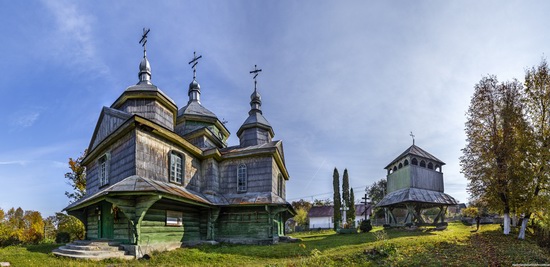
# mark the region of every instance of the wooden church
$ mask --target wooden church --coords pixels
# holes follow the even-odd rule
[[[457,204],[457,201],[451,196],[444,192],[444,185],[442,167],[445,163],[416,145],[413,138],[413,145],[408,148],[385,167],[387,171],[387,182],[386,195],[376,206],[384,208],[386,213],[386,226],[392,226],[415,225],[432,225],[437,226],[445,223],[445,213],[448,206]],[[428,221],[422,216],[422,211],[431,208],[438,208],[438,215],[432,221]],[[401,220],[394,214],[397,209],[405,210],[405,216]]]
[[[261,108],[261,97],[256,87],[256,75],[254,79],[254,90],[250,98],[250,111],[237,132],[240,141],[240,145],[228,146],[227,141],[230,134],[223,122],[201,103],[201,88],[196,78],[196,66],[200,57],[195,56],[190,63],[193,68],[193,79],[188,88],[188,101],[183,108],[151,82],[151,67],[146,54],[147,32],[141,39],[144,47],[144,55],[139,67],[139,82],[123,91],[110,107],[103,107],[89,145],[87,154],[82,163],[86,168],[86,196],[65,208],[68,213],[80,219],[86,226],[86,240],[106,240],[116,242],[132,255],[140,257],[154,250],[168,250],[182,246],[210,242],[253,243],[276,243],[284,233],[284,222],[295,213],[285,198],[286,183],[289,177],[285,163],[282,141],[275,141],[273,128],[263,115]],[[256,69],[250,73],[257,74],[260,70]]]

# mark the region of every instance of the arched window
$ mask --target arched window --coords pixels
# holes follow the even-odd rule
[[[397,172],[397,167],[395,165],[393,168],[394,173],[396,170]]]
[[[433,169],[433,165],[430,161],[427,166],[428,166],[428,169],[432,169],[433,171],[434,167]]]
[[[404,165],[404,166],[408,166],[409,165],[409,161],[406,159],[405,158]]]
[[[412,165],[418,165],[418,162],[416,158],[413,158],[412,161]]]
[[[240,192],[246,192],[247,190],[247,168],[245,164],[240,164],[237,169],[237,191]]]
[[[402,163],[399,163],[398,168],[399,169],[401,169],[403,167]]]
[[[169,176],[170,182],[180,184],[182,183],[183,173],[183,159],[182,155],[174,151],[171,151],[170,154],[170,178]]]
[[[436,171],[441,172],[441,166],[440,165],[436,165],[435,168]]]
[[[426,167],[426,164],[424,160],[421,160],[419,166],[422,167]]]
[[[277,193],[282,199],[283,195],[283,191],[284,185],[283,186],[284,180],[281,174],[278,175],[278,180]]]

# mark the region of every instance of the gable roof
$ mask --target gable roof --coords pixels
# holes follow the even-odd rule
[[[408,155],[411,155],[431,160],[438,163],[442,165],[445,165],[445,163],[431,154],[427,152],[421,148],[413,144],[412,146],[411,146],[402,153],[386,166],[384,169],[387,169],[392,165],[403,158],[404,157]]]
[[[98,145],[102,141],[108,136],[116,130],[127,120],[132,116],[132,114],[112,108],[107,107],[103,107],[101,112],[89,145],[88,150],[89,152]]]

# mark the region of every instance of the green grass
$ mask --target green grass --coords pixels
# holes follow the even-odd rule
[[[56,258],[50,251],[59,245],[16,246],[0,248],[0,262],[5,261],[10,262],[12,266],[183,266],[510,266],[514,263],[550,263],[550,253],[538,247],[531,237],[525,241],[516,240],[516,235],[503,236],[498,225],[483,225],[479,232],[471,232],[474,228],[457,223],[451,223],[445,231],[435,231],[428,229],[412,231],[396,229],[386,230],[387,239],[380,239],[381,228],[375,228],[370,233],[346,235],[339,235],[331,231],[302,233],[292,235],[303,240],[298,243],[287,243],[267,246],[231,245],[202,246],[191,248],[185,248],[163,253],[153,253],[150,260],[136,260],[132,261],[110,260],[97,262]],[[379,252],[373,256],[366,255],[365,250]]]

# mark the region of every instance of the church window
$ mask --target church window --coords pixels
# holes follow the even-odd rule
[[[237,191],[240,192],[246,192],[247,190],[247,168],[245,164],[241,164],[238,166],[237,173]]]
[[[105,185],[109,184],[109,173],[108,158],[108,154],[105,154],[100,158],[98,162],[99,174],[99,181],[100,187]]]
[[[183,212],[167,210],[166,213],[166,226],[182,226],[183,224],[183,219],[182,221],[183,216]]]
[[[399,162],[398,169],[400,169],[404,166],[402,165],[404,164],[400,163]]]
[[[426,167],[426,164],[424,160],[421,160],[420,163],[421,168],[422,167]]]
[[[428,163],[427,167],[428,165],[428,169],[432,169],[433,171],[434,167],[433,169],[433,165],[430,161],[430,163]]]
[[[279,174],[278,178],[278,182],[277,193],[281,198],[283,195],[283,178],[281,174]]]
[[[393,168],[393,172],[397,171],[397,167],[395,165]]]
[[[404,165],[404,166],[408,166],[409,165],[409,161],[406,159],[405,158]]]
[[[412,165],[418,165],[418,162],[416,158],[413,158],[412,161]]]
[[[436,171],[441,172],[441,166],[440,165],[436,165],[435,168]]]
[[[183,167],[182,169],[183,163],[183,159],[182,155],[174,151],[173,151],[171,152],[170,153],[170,182],[172,182],[180,184],[182,183],[183,171]]]

